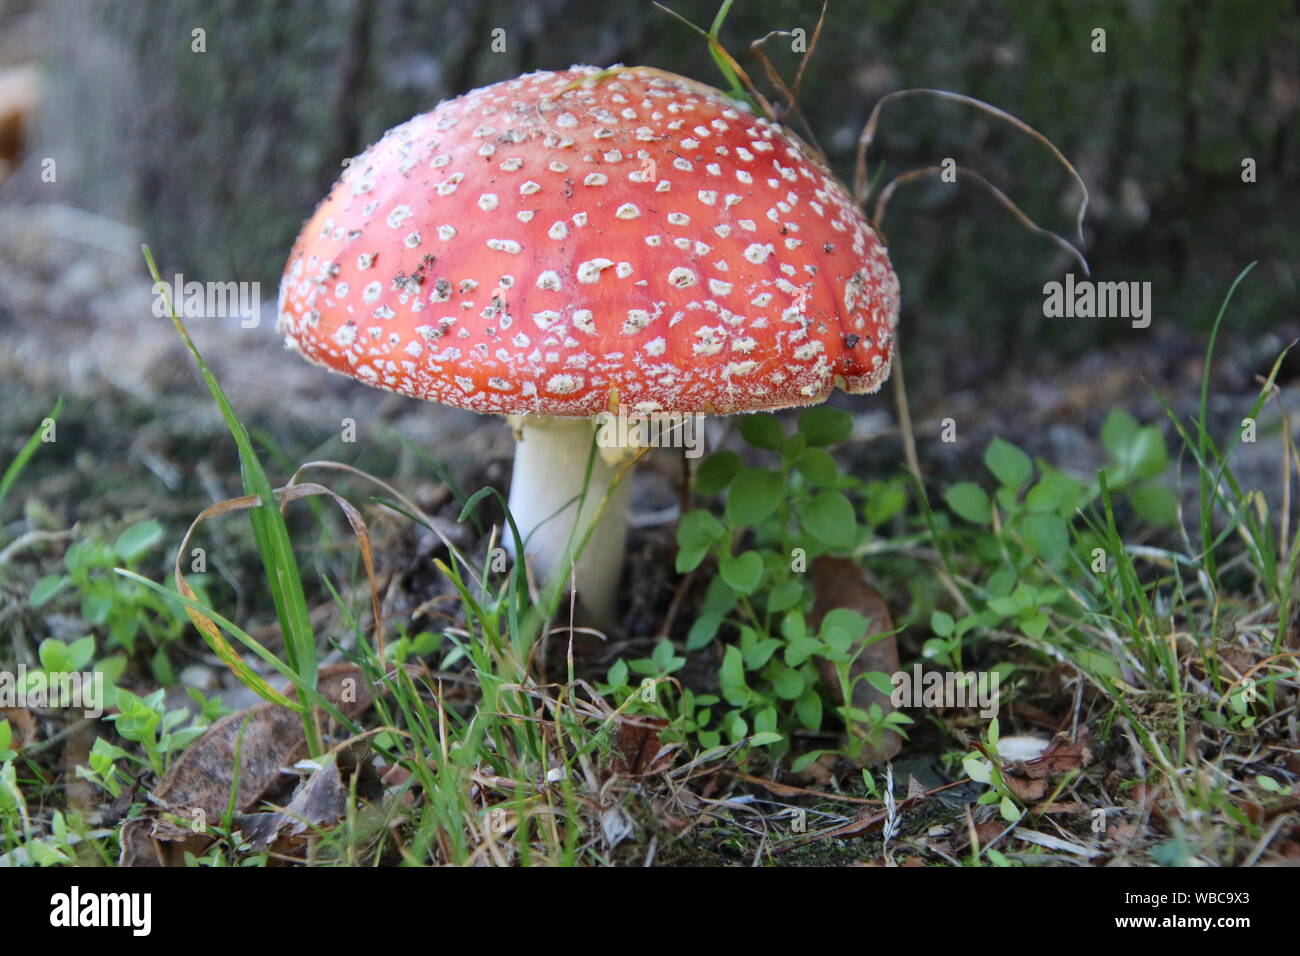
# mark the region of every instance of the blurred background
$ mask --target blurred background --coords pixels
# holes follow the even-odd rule
[[[262,283],[262,324],[247,330],[231,319],[195,322],[194,333],[243,414],[297,452],[328,450],[342,417],[389,425],[489,481],[503,476],[509,437],[473,416],[419,405],[321,373],[282,349],[272,330],[277,279],[297,230],[349,158],[398,122],[466,90],[532,70],[583,64],[646,64],[721,83],[702,38],[649,2],[373,0],[106,2],[102,0],[0,0],[0,433],[10,454],[61,393],[70,401],[66,424],[81,440],[44,459],[48,479],[125,502],[140,490],[116,469],[145,467],[169,491],[194,481],[192,463],[212,455],[222,427],[168,323],[154,318],[139,242],[151,244],[165,277]],[[1245,393],[1300,330],[1297,287],[1300,258],[1300,7],[1281,0],[1124,0],[918,3],[911,0],[833,1],[803,82],[802,106],[837,171],[851,181],[855,141],[875,102],[894,89],[932,86],[980,97],[1031,123],[1073,160],[1091,192],[1084,246],[1096,279],[1152,282],[1153,323],[1140,331],[1125,321],[1044,319],[1042,285],[1072,269],[1062,250],[1025,229],[975,184],[927,182],[901,187],[883,224],[903,290],[902,339],[914,412],[923,441],[947,415],[962,423],[960,447],[932,449],[939,467],[1000,431],[1059,462],[1084,464],[1104,411],[1119,403],[1147,422],[1162,418],[1147,385],[1193,395],[1209,327],[1231,281],[1249,261],[1260,262],[1232,305],[1223,333],[1215,393]],[[987,177],[1047,229],[1070,234],[1080,196],[1047,149],[990,116],[949,102],[919,96],[888,105],[871,156],[885,177],[952,158]],[[770,31],[814,31],[821,4],[799,0],[738,0],[720,36],[767,94],[774,94],[747,45]],[[862,414],[862,437],[884,436],[878,456],[897,461],[889,394],[839,403]],[[799,65],[789,37],[774,37],[765,48],[787,79]],[[712,0],[676,0],[674,10],[706,27],[718,8]],[[397,447],[386,471],[417,471],[418,463]],[[381,455],[374,443],[335,456]],[[1253,160],[1254,182],[1243,182],[1243,161]],[[1293,361],[1281,376],[1288,388],[1299,369]],[[232,487],[219,467],[210,483]]]

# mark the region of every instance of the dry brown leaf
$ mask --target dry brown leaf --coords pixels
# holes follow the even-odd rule
[[[1003,778],[1008,787],[1018,799],[1026,803],[1033,803],[1042,799],[1047,795],[1048,787],[1048,780],[1043,777],[1037,777],[1019,776],[1012,773],[1004,772]]]
[[[971,846],[972,825],[964,821],[955,822],[947,838],[950,853],[955,854],[961,853]],[[973,824],[974,835],[976,840],[981,848],[986,847],[1000,836],[1008,825],[997,820],[989,820],[978,824]]]
[[[35,715],[28,708],[6,707],[0,707],[0,720],[8,720],[12,734],[11,748],[20,752],[38,741],[39,729]]]
[[[839,757],[832,753],[825,753],[794,775],[797,780],[821,787],[830,786],[835,779],[834,769]]]
[[[1122,821],[1111,825],[1106,830],[1106,834],[1111,841],[1118,843],[1127,843],[1133,840],[1139,832],[1139,827],[1134,823]]]
[[[764,778],[738,772],[733,774],[735,778],[759,785],[776,796],[789,797],[807,796],[823,800],[839,801],[850,803],[880,805],[880,800],[814,790],[785,784]],[[908,799],[926,795],[925,791],[916,782],[914,777],[909,777]]]
[[[98,736],[93,721],[81,721],[69,727],[63,742],[62,763],[65,773],[65,797],[68,807],[86,818],[103,822],[104,818],[97,788],[92,782],[77,775],[76,768],[80,766],[89,766],[91,752]],[[125,789],[113,803],[117,803],[127,793]]]
[[[1078,742],[1069,742],[1067,735],[1058,735],[1039,757],[1022,763],[1018,766],[1018,771],[1031,778],[1045,778],[1081,768],[1091,763],[1092,755],[1083,738],[1082,730]]]
[[[153,802],[178,820],[146,817],[123,824],[121,862],[122,866],[154,866],[182,862],[185,849],[197,853],[211,841],[203,829],[221,820],[230,806],[236,749],[241,753],[234,809],[244,813],[256,806],[267,792],[285,781],[281,771],[306,755],[306,743],[298,714],[267,702],[220,718],[174,762],[152,793]],[[321,668],[317,691],[347,716],[356,717],[370,707],[370,690],[359,668],[351,664]]]
[[[679,745],[663,745],[658,732],[668,726],[669,721],[662,718],[638,717],[624,717],[619,715],[615,754],[617,770],[629,776],[645,776],[665,772],[671,768],[673,756]]]
[[[1018,799],[1026,803],[1033,803],[1043,799],[1049,794],[1051,778],[1088,765],[1092,759],[1092,755],[1085,741],[1085,732],[1081,730],[1078,740],[1072,742],[1066,734],[1057,735],[1040,756],[1030,760],[1014,761],[1003,765],[1002,772],[1005,783]]]
[[[1033,808],[1036,815],[1070,815],[1087,813],[1090,808],[1077,801],[1065,801],[1063,802],[1052,802]]]
[[[1239,799],[1234,802],[1237,807],[1249,820],[1252,824],[1257,826],[1264,820],[1265,810],[1262,805],[1254,801],[1242,799]]]
[[[282,836],[297,837],[309,828],[331,824],[342,818],[345,812],[348,791],[342,780],[334,753],[322,758],[320,764],[309,777],[298,785],[288,805],[281,810],[244,816],[240,821],[245,837],[256,847],[264,850]]]

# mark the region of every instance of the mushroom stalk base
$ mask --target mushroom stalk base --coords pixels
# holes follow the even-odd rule
[[[624,555],[631,476],[627,476],[612,492],[602,514],[600,508],[619,470],[597,448],[584,498],[580,503],[596,425],[592,419],[530,416],[514,420],[517,442],[509,505],[524,545],[530,566],[539,581],[551,585],[557,576],[569,577],[565,553],[572,535],[575,554],[593,523],[595,528],[577,560],[575,575],[577,592],[594,623],[607,629],[617,624],[616,592]],[[514,538],[506,528],[504,539],[508,551],[514,556]]]

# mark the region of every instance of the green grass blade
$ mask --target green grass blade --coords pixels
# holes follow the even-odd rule
[[[192,356],[238,447],[241,464],[241,476],[246,494],[258,496],[262,504],[248,512],[283,636],[286,656],[290,666],[304,686],[315,689],[317,677],[316,645],[299,571],[286,525],[269,480],[254,449],[248,433],[220,385],[202,357],[177,313],[148,246],[141,247],[157,289],[164,297],[172,322]],[[313,756],[319,753],[320,745],[313,725],[307,730]],[[308,716],[304,725],[312,724]]]
[[[16,482],[29,461],[42,443],[42,434],[44,430],[44,422],[33,433],[15,458],[5,470],[3,475],[0,479],[0,507],[11,488]],[[56,421],[63,408],[63,400],[61,396],[57,400],[54,407],[46,417]]]
[[[1199,418],[1197,424],[1199,457],[1202,462],[1207,460],[1207,444],[1209,436],[1207,431],[1209,384],[1215,345],[1220,327],[1230,302],[1237,288],[1257,263],[1252,261],[1236,277],[1221,304],[1211,331],[1207,347],[1201,384]],[[1211,498],[1213,488],[1206,470],[1202,469],[1200,476],[1200,524],[1203,549],[1206,553],[1207,570],[1213,580],[1215,574],[1216,562],[1211,548],[1212,536],[1211,520],[1213,509]]]

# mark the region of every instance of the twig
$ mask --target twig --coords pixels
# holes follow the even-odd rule
[[[923,481],[917,453],[909,403],[907,397],[899,339],[896,334],[894,340],[893,369],[894,391],[900,431],[908,467],[920,485]]]
[[[74,536],[77,528],[60,531],[30,531],[20,536],[3,549],[0,553],[0,567],[7,565],[17,553],[32,544],[65,540]]]

